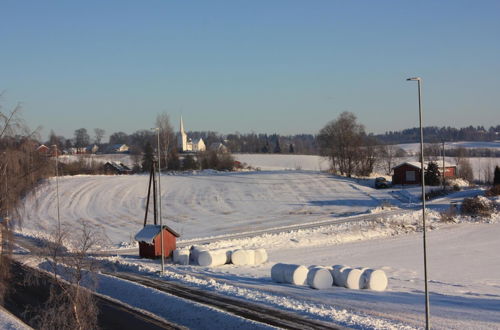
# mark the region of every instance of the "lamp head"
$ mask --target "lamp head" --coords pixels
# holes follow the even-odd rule
[[[411,77],[406,79],[408,81],[419,81],[422,79],[419,77]]]

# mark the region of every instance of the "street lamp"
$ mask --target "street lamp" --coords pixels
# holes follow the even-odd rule
[[[430,329],[430,309],[428,287],[427,264],[426,232],[425,206],[425,191],[424,168],[424,155],[423,138],[422,115],[421,88],[422,78],[418,77],[412,77],[405,80],[410,81],[418,81],[418,94],[419,114],[420,134],[421,172],[422,201],[422,208],[423,230],[423,245],[424,267],[425,296],[426,323],[426,329]]]
[[[59,199],[59,195],[58,172],[58,155],[59,151],[57,145],[52,145],[53,149],[54,149],[54,153],[56,160],[56,193],[57,211],[58,231],[60,231],[61,230],[60,225],[60,208]]]
[[[156,130],[157,134],[157,146],[158,168],[158,199],[159,211],[160,227],[160,231],[161,253],[161,274],[165,273],[164,272],[164,250],[163,227],[162,219],[161,204],[161,160],[160,155],[161,157],[160,146],[160,128],[153,128],[151,129]]]

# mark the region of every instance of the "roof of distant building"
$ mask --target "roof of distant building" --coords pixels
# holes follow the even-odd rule
[[[141,242],[152,244],[155,237],[160,233],[160,228],[162,228],[158,225],[145,225],[135,236],[135,240]],[[166,225],[163,225],[163,228],[167,230],[175,236],[180,238],[180,235],[175,231]]]

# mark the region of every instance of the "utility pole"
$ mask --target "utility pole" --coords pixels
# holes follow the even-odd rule
[[[161,254],[161,272],[159,273],[163,274],[164,272],[164,246],[163,229],[163,225],[161,207],[161,160],[160,155],[161,157],[160,140],[160,128],[156,127],[158,128],[154,128],[157,132],[157,145],[158,167],[158,206],[159,212],[160,228],[160,232]]]
[[[423,237],[423,248],[424,270],[424,277],[425,299],[425,310],[426,330],[430,330],[430,308],[428,286],[427,263],[427,255],[426,232],[426,223],[425,210],[426,206],[425,197],[425,188],[424,165],[424,145],[422,119],[423,118],[422,114],[421,85],[422,79],[418,77],[407,78],[407,81],[418,81],[418,100],[419,112],[420,134],[421,169],[422,206]]]
[[[442,143],[442,165],[443,163],[442,172],[442,186],[443,192],[445,189],[445,175],[446,171],[445,164],[445,142],[443,138]]]
[[[55,149],[54,150],[56,161],[56,172],[56,193],[57,213],[57,220],[58,230],[58,234],[60,234],[61,227],[60,220],[60,209],[59,196],[59,192],[58,185],[59,187],[58,180],[58,150],[57,145],[53,145],[51,146]]]

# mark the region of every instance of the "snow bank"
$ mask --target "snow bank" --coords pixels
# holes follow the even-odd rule
[[[308,272],[308,268],[302,265],[286,264],[280,263],[276,263],[271,269],[271,277],[273,281],[280,283],[285,283],[299,285],[305,285],[307,280]]]
[[[318,289],[326,289],[332,287],[333,283],[333,278],[331,274],[330,270],[325,267],[321,266],[310,266],[307,276],[307,283],[311,288]]]

